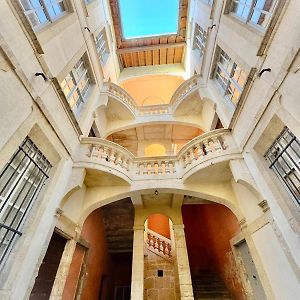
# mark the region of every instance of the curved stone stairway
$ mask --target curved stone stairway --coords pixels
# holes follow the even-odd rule
[[[214,274],[207,273],[203,273],[203,274],[196,276],[192,278],[194,297],[195,300],[209,299],[212,300],[212,299],[217,300],[221,299],[224,300],[224,299],[231,300],[233,299],[227,289],[224,283],[219,277],[218,275]]]

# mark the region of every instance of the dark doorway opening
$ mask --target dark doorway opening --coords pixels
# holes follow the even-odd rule
[[[39,269],[38,275],[36,278],[35,283],[30,296],[30,300],[43,300],[49,299],[53,285],[56,275],[60,262],[67,240],[55,232],[54,232],[51,239],[46,253],[42,263]]]

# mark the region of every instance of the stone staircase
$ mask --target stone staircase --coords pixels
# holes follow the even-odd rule
[[[231,300],[233,299],[227,289],[224,283],[219,277],[218,275],[214,274],[206,273],[204,273],[197,276],[193,276],[192,278],[194,297],[195,300],[210,299],[218,300],[220,299],[225,300],[223,299]]]

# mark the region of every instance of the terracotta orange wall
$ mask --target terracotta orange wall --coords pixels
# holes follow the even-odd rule
[[[179,76],[165,75],[149,75],[123,81],[120,85],[123,88],[134,98],[139,106],[145,105],[164,104],[169,103],[173,94],[180,84],[184,82],[183,78]]]
[[[89,244],[89,248],[87,251],[85,260],[86,264],[86,271],[87,275],[85,278],[83,288],[80,299],[83,300],[87,300],[98,299],[100,290],[102,276],[105,275],[109,277],[112,276],[111,271],[111,259],[107,249],[104,227],[102,220],[101,210],[97,209],[88,216],[84,223],[81,235]],[[76,281],[80,267],[80,261],[82,257],[82,249],[77,248],[75,251],[63,295],[64,295],[63,300],[74,299],[70,296],[75,294],[78,280]],[[104,287],[104,293],[106,298],[110,299],[110,285]],[[107,282],[112,282],[108,278]]]
[[[156,232],[165,237],[170,239],[170,233],[169,222],[169,218],[166,216],[162,214],[153,214],[148,217],[148,228]]]
[[[217,272],[224,282],[235,299],[246,299],[238,274],[238,270],[231,250],[230,239],[238,233],[240,229],[239,225],[235,216],[229,209],[222,205],[216,204],[210,204],[206,205],[184,205],[182,209],[183,217],[185,228],[188,252],[191,269],[192,274],[197,274],[197,272],[206,269],[211,272]]]
[[[75,297],[77,286],[79,280],[81,268],[83,262],[86,249],[81,246],[77,244],[76,248],[75,249],[70,267],[68,276],[65,285],[63,293],[62,299],[67,300],[73,300]]]

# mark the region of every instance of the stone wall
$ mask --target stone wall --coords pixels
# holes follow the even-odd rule
[[[171,262],[148,250],[145,250],[144,269],[144,299],[151,300],[175,300],[180,299],[180,293],[179,289],[178,276],[176,271],[175,262]],[[163,277],[158,277],[158,270],[163,270]]]

